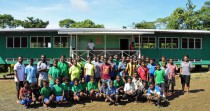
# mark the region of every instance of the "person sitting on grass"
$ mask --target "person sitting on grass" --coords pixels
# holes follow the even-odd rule
[[[88,88],[87,86],[88,90],[89,94],[90,94],[90,98],[91,102],[92,102],[94,98],[98,98],[99,97],[99,93],[98,84],[99,83],[95,82],[95,78],[94,77],[90,77],[90,81],[88,83]]]
[[[80,91],[82,91],[84,96],[86,97],[88,92],[87,85],[87,83],[85,81],[85,77],[82,77],[80,83],[81,87],[82,85],[82,90]]]
[[[118,104],[119,97],[117,87],[114,86],[114,82],[113,81],[109,81],[109,85],[108,89],[106,93],[106,100],[111,102],[110,103],[109,105],[113,105],[112,104],[118,105],[119,103]]]
[[[106,98],[106,93],[108,89],[108,86],[106,82],[103,82],[100,88],[100,93],[99,97],[102,98]]]
[[[132,78],[128,77],[127,80],[127,82],[124,87],[124,92],[123,99],[133,100],[135,97],[135,103],[137,103],[137,99],[135,86],[133,82],[132,83]]]
[[[53,67],[50,67],[48,74],[49,75],[50,87],[52,91],[53,89],[53,87],[55,83],[54,83],[56,79],[56,78],[61,77],[61,70],[59,69],[57,63],[58,65],[58,60],[55,59],[53,62]],[[61,82],[61,81],[60,80],[60,82]]]
[[[63,77],[63,83],[62,83],[64,91],[65,94],[64,94],[67,100],[67,101],[71,101],[70,100],[72,96],[72,84],[71,86],[69,77]]]
[[[114,86],[117,87],[118,93],[120,95],[122,95],[124,93],[124,89],[123,89],[125,84],[123,80],[121,79],[120,75],[117,75],[115,80],[114,81]]]
[[[42,84],[43,86],[43,87],[40,92],[41,96],[42,96],[43,104],[43,105],[45,108],[49,106],[47,105],[49,105],[54,101],[52,101],[54,97],[53,97],[51,89],[49,86],[49,82],[47,80],[43,80]]]
[[[64,91],[63,85],[61,83],[61,78],[59,77],[55,79],[57,80],[55,81],[56,83],[53,87],[53,94],[55,98],[56,103],[60,104],[64,102],[66,99],[64,95],[65,94]]]
[[[82,91],[82,87],[80,83],[79,85],[79,79],[75,78],[74,81],[74,85],[72,86],[73,98],[75,101],[80,101],[81,97],[82,99],[84,95]]]
[[[35,105],[37,100],[41,105],[42,100],[42,96],[41,98],[40,92],[41,88],[39,87],[37,83],[33,83],[31,84],[32,94],[32,99],[34,103]]]
[[[32,102],[32,90],[31,89],[28,81],[24,81],[23,83],[24,87],[22,89],[21,87],[20,93],[21,103],[23,106],[24,104],[26,108],[28,108]]]
[[[162,97],[160,89],[158,86],[154,86],[156,85],[152,82],[151,82],[148,89],[147,95],[148,103],[149,103],[154,100],[156,101],[155,105],[158,106],[160,106],[161,98]]]

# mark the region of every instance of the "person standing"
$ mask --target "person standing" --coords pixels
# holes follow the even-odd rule
[[[92,57],[94,52],[93,51],[95,48],[95,44],[94,44],[92,39],[90,39],[90,41],[87,46],[87,49],[90,50],[89,55],[89,57]]]
[[[120,73],[121,78],[122,77],[122,73],[125,72],[126,67],[126,63],[127,64],[125,59],[127,58],[123,57],[122,56],[122,60],[123,61],[119,62],[118,66],[118,70]]]
[[[101,61],[99,55],[96,59],[96,62],[94,63],[95,69],[95,77],[97,83],[100,79],[101,77],[101,67],[103,63]]]
[[[53,66],[51,67],[50,68],[48,73],[50,82],[49,86],[50,85],[51,90],[53,90],[53,86],[55,83],[56,78],[61,77],[61,71],[58,67],[58,60],[55,59],[53,62]]]
[[[149,79],[153,80],[154,82],[154,74],[156,69],[156,65],[154,64],[154,60],[152,59],[150,59],[150,64],[147,65],[147,67],[149,70]]]
[[[80,79],[81,74],[82,70],[81,72],[81,66],[77,64],[77,60],[73,60],[73,65],[70,67],[69,72],[72,84],[74,83],[74,79]]]
[[[130,62],[128,63],[126,67],[126,71],[127,71],[129,76],[132,77],[133,75],[136,71],[136,67],[135,63],[134,63],[132,58],[130,58]]]
[[[134,42],[131,42],[130,47],[130,52],[131,50],[130,55],[131,56],[135,53],[133,52],[134,48]]]
[[[19,96],[20,90],[23,86],[23,82],[25,79],[24,80],[25,75],[24,77],[25,73],[25,67],[23,63],[23,57],[21,56],[18,57],[18,61],[14,66],[14,71],[15,77],[14,77],[16,84],[17,95],[17,99],[18,101],[16,102],[19,102],[20,97]]]
[[[61,78],[66,77],[70,76],[69,75],[68,70],[69,72],[69,66],[67,62],[66,61],[65,55],[62,55],[60,59],[60,62],[58,62],[58,67],[61,71]]]
[[[37,68],[39,75],[38,84],[41,88],[43,86],[42,83],[43,80],[48,80],[48,71],[50,67],[50,65],[46,60],[46,56],[45,55],[41,55],[41,61],[37,63]]]
[[[94,77],[95,73],[95,66],[90,62],[92,61],[90,57],[88,59],[88,63],[85,64],[84,71],[84,76],[85,74],[84,78],[85,76],[85,81],[88,83],[90,81],[90,77]]]
[[[30,84],[37,83],[37,67],[33,64],[34,62],[34,60],[32,59],[29,60],[29,65],[26,66],[25,70],[26,80],[29,81]]]
[[[117,66],[115,62],[113,60],[113,56],[110,56],[109,59],[109,64],[111,65],[112,69],[110,76],[111,76],[111,80],[114,81],[117,74],[116,75]]]
[[[187,93],[189,93],[190,83],[190,78],[191,76],[190,71],[192,67],[192,64],[189,60],[189,56],[187,55],[184,56],[184,60],[181,64],[180,69],[180,75],[179,76],[181,77],[181,81],[183,93],[184,93],[185,89],[185,85],[186,85],[187,91]]]
[[[110,74],[112,69],[110,64],[108,63],[108,59],[106,58],[104,58],[104,63],[101,67],[101,74],[102,72],[101,82],[104,82],[108,84],[111,79]]]
[[[175,76],[176,72],[178,69],[177,65],[176,65],[173,63],[173,59],[169,59],[169,62],[167,66],[168,67],[170,71],[168,72],[170,72],[168,76],[168,81],[169,79],[168,84],[169,88],[171,84],[171,91],[173,96],[174,94],[174,87],[176,84],[175,80]]]

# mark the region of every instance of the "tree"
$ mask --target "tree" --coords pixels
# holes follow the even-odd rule
[[[35,19],[32,17],[27,17],[27,20],[22,21],[22,22],[21,26],[25,28],[46,28],[48,26],[49,22],[50,21],[42,21],[42,20],[37,18]]]
[[[0,28],[15,28],[19,26],[20,26],[21,23],[20,22],[22,21],[15,19],[14,18],[12,15],[8,14],[3,14],[1,15],[0,13]]]
[[[155,26],[154,22],[151,22],[143,21],[139,23],[133,23],[133,27],[137,29],[154,29],[155,27]]]
[[[71,19],[63,19],[65,20],[61,20],[59,23],[59,26],[62,28],[104,28],[104,25],[102,24],[96,24],[92,21],[88,19],[87,19],[83,21],[78,21],[78,22]]]
[[[59,26],[62,28],[67,28],[71,27],[71,25],[75,23],[75,21],[71,19],[63,19],[65,20],[60,20],[59,22]]]

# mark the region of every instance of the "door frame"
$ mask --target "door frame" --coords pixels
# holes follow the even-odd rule
[[[130,38],[122,37],[120,38],[119,39],[119,48],[121,51],[121,39],[127,39],[128,41],[128,51],[129,49],[129,44],[130,46],[129,42],[130,44]]]

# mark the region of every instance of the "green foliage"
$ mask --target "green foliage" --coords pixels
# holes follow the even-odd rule
[[[137,29],[154,29],[155,27],[154,22],[151,22],[143,21],[139,23],[133,23],[133,27]]]
[[[2,29],[7,28],[15,28],[19,26],[20,26],[21,22],[20,20],[14,19],[15,18],[11,15],[7,14],[3,14],[1,15],[0,13],[0,28],[4,28]]]
[[[63,19],[65,20],[61,20],[59,23],[59,26],[62,28],[104,28],[104,25],[100,24],[96,24],[92,21],[88,19],[83,21],[78,21],[78,22],[71,19]]]
[[[22,22],[21,26],[25,28],[46,28],[49,23],[49,21],[42,21],[42,20],[37,18],[35,19],[32,17],[27,17],[27,20],[22,21]]]

